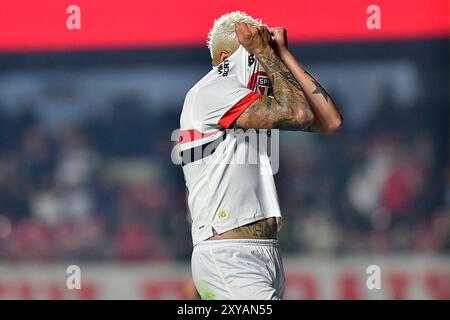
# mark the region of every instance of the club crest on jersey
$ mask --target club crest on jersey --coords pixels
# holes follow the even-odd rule
[[[257,75],[257,92],[262,95],[271,95],[272,93],[272,89],[270,79],[265,75]]]
[[[258,72],[253,73],[248,83],[247,88],[251,89],[252,91],[256,92],[261,95],[272,95],[272,88],[270,80],[266,72],[262,71],[258,71]]]

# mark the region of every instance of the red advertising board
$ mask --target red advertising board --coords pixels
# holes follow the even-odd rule
[[[358,299],[385,299],[389,300],[426,299],[450,300],[450,259],[444,258],[402,257],[404,258],[356,258],[335,260],[329,259],[321,259],[285,260],[286,274],[286,288],[284,298],[298,300],[337,299],[341,300]],[[66,286],[69,275],[66,271],[67,265],[60,264],[50,265],[0,265],[0,299],[81,299],[85,300],[94,299],[181,299],[192,298],[187,296],[190,273],[189,265],[171,264],[163,265],[143,263],[134,265],[106,264],[79,264],[81,288],[71,289]],[[380,269],[380,288],[369,288],[367,283],[370,276],[367,272],[367,267],[377,262]]]
[[[44,0],[40,1],[6,0],[0,6],[0,52],[27,51],[89,49],[124,47],[152,47],[190,45],[203,45],[206,39],[206,35],[214,19],[224,13],[236,10],[243,10],[255,17],[260,17],[270,26],[287,26],[291,42],[315,42],[448,37],[449,31],[449,0],[357,0],[343,0],[339,1],[327,0],[314,1],[310,0],[254,0],[242,1],[238,0],[218,1],[203,0],[187,1],[158,1],[136,0],[125,1],[87,0]],[[69,29],[65,23],[73,11],[66,12],[71,5],[76,5],[80,9],[79,13],[80,29]],[[375,12],[367,9],[373,4],[379,7],[380,29],[368,29],[367,20]]]

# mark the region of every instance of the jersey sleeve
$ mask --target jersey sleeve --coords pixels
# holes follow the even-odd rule
[[[205,128],[223,128],[228,129],[234,122],[260,95],[247,88],[243,85],[234,77],[230,77],[224,78],[220,77],[214,79],[198,90],[195,101],[196,118],[200,120]]]

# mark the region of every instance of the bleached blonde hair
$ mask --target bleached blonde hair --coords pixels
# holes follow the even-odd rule
[[[248,15],[244,12],[240,11],[234,11],[223,15],[215,20],[213,26],[208,34],[207,45],[208,49],[210,50],[211,58],[214,59],[215,52],[218,48],[218,44],[226,42],[238,41],[236,35],[234,26],[235,22],[245,22],[252,25],[257,26],[263,26],[261,19],[255,19]]]

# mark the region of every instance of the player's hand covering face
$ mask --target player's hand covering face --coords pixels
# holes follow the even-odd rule
[[[288,50],[287,30],[285,28],[281,27],[275,27],[273,28],[269,28],[270,33],[272,37],[271,45],[276,54],[279,56],[284,52]]]
[[[262,52],[265,48],[269,46],[271,41],[271,35],[267,27],[263,26],[255,26],[248,24],[244,22],[236,22],[235,25],[235,31],[238,38],[240,44],[249,52],[255,55],[257,55]]]

